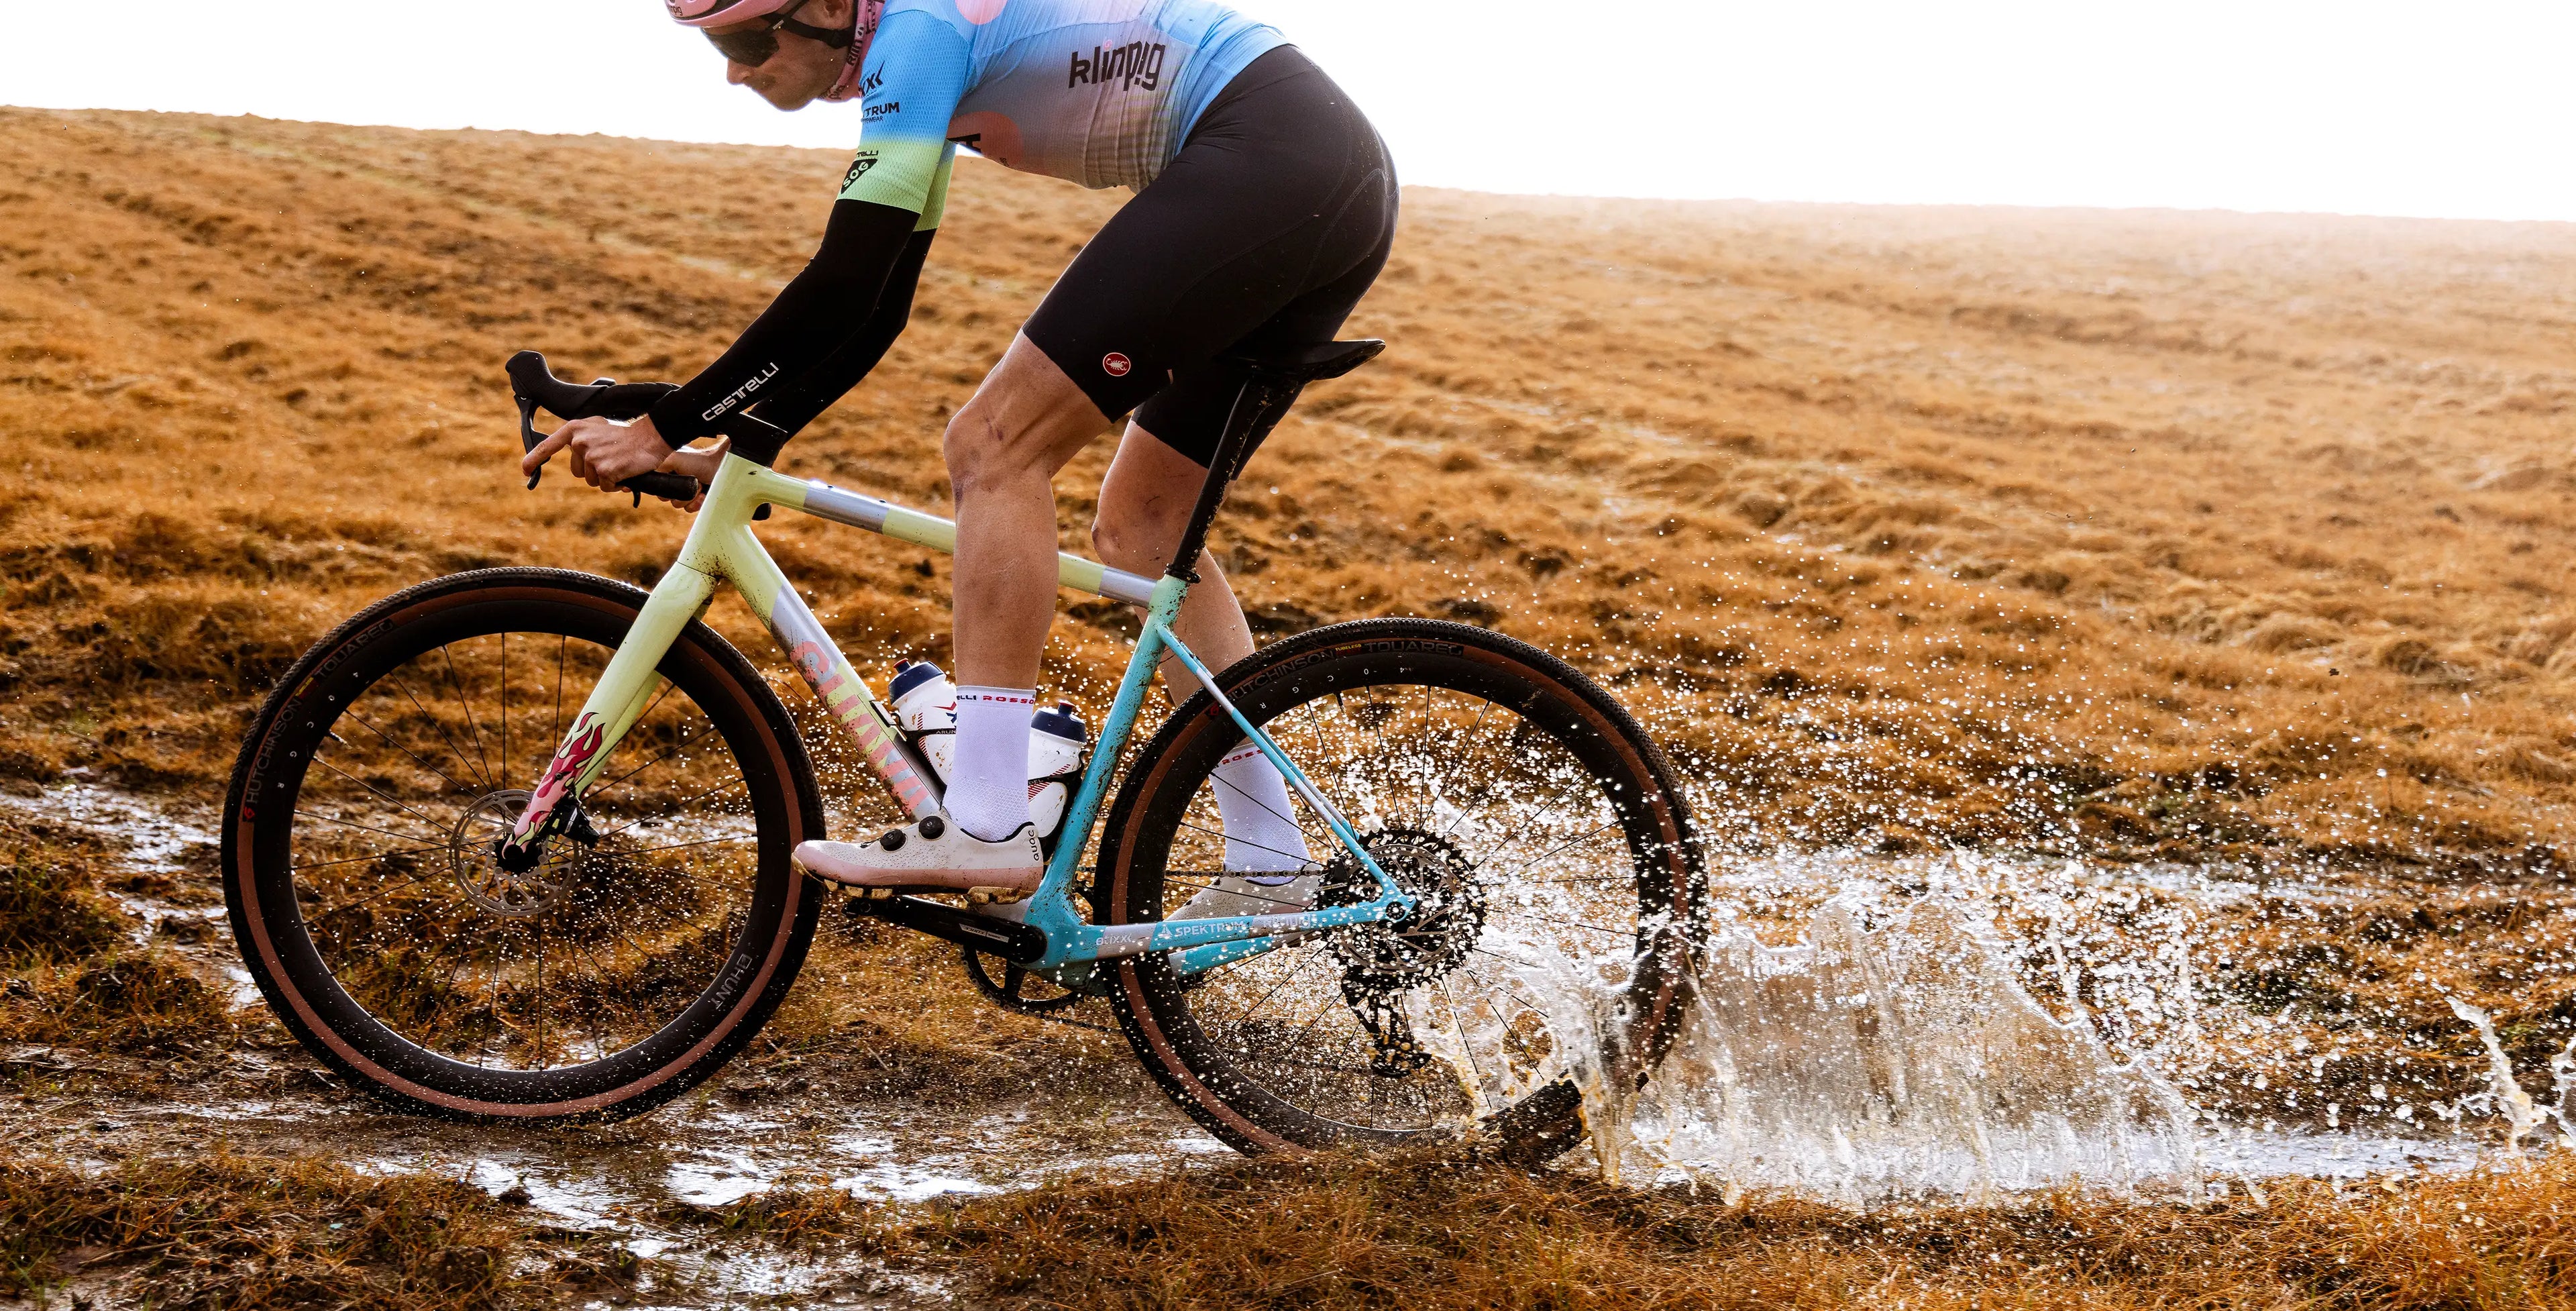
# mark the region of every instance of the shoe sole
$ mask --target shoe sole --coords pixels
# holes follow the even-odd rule
[[[941,884],[895,885],[874,885],[851,883],[791,859],[791,864],[800,872],[829,883],[846,888],[871,900],[886,900],[898,895],[936,894],[947,895],[965,895],[972,904],[1013,903],[1032,895],[1036,889],[1035,884],[1025,887],[1010,885],[972,885],[964,887]]]

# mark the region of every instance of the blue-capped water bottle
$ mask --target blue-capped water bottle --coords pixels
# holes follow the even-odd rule
[[[1032,714],[1028,766],[1031,817],[1041,836],[1051,836],[1064,815],[1072,787],[1079,779],[1090,743],[1087,727],[1070,701],[1060,701],[1051,709],[1042,709]]]

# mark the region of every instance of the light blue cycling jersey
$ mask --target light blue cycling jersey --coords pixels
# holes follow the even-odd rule
[[[955,150],[960,144],[1009,168],[1071,180],[1090,188],[1146,186],[1169,163],[1198,117],[1240,70],[1285,40],[1279,32],[1209,0],[888,0],[861,69],[862,141],[839,196],[920,212],[924,229],[937,225]]]

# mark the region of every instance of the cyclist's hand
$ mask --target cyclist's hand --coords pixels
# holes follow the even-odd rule
[[[688,502],[669,501],[676,507],[694,514],[703,505],[705,484],[711,484],[730,444],[730,437],[719,436],[711,446],[700,448],[684,448],[673,452],[658,468],[659,472],[686,474],[702,485],[699,494]]]
[[[533,476],[557,451],[569,451],[572,474],[602,491],[614,491],[622,480],[657,469],[673,452],[655,429],[649,415],[624,424],[597,417],[569,420],[523,457],[521,473]]]

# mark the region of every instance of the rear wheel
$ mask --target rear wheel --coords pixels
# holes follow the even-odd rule
[[[1705,880],[1682,800],[1661,753],[1608,694],[1566,664],[1516,640],[1464,625],[1390,619],[1320,628],[1261,653],[1220,676],[1228,698],[1269,733],[1357,829],[1375,861],[1420,901],[1412,923],[1346,928],[1186,979],[1160,954],[1118,962],[1110,993],[1137,1054],[1186,1112],[1238,1150],[1405,1144],[1454,1138],[1480,1122],[1520,1159],[1543,1160],[1579,1140],[1581,1080],[1640,1080],[1665,1054],[1687,999],[1689,953],[1700,923]],[[1224,863],[1215,766],[1243,740],[1227,713],[1203,692],[1180,708],[1132,766],[1103,835],[1096,895],[1104,924],[1156,921],[1212,882]],[[1371,881],[1302,802],[1293,803],[1324,904],[1367,899]]]
[[[377,603],[305,654],[266,705],[237,762],[220,835],[232,926],[247,966],[274,1011],[319,1060],[405,1109],[456,1118],[526,1121],[623,1118],[655,1107],[704,1080],[752,1038],[791,986],[814,932],[820,888],[789,864],[795,844],[820,832],[821,807],[802,746],[784,708],[744,658],[713,631],[693,621],[665,657],[645,709],[583,798],[587,825],[555,840],[543,865],[519,874],[501,869],[491,854],[647,596],[614,581],[563,571],[507,568],[441,578]]]

